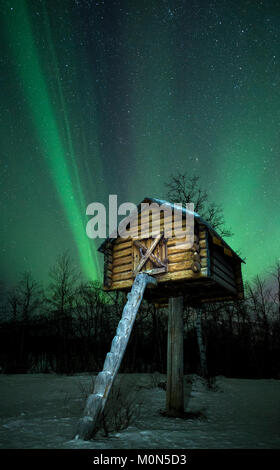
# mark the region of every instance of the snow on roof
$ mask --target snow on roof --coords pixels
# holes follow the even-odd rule
[[[196,221],[200,224],[206,226],[213,235],[222,241],[224,246],[228,248],[234,255],[237,258],[242,262],[245,263],[245,261],[232,249],[216,231],[207,221],[194,211],[190,211],[185,207],[184,207],[178,203],[172,203],[165,200],[159,199],[157,198],[145,197],[137,206],[138,215],[141,211],[141,204],[148,202],[152,203],[156,203],[162,207],[162,205],[169,206],[174,210],[182,211],[183,214],[193,214]],[[112,243],[117,239],[114,237],[108,236],[100,246],[99,245],[98,251],[104,253],[107,245]]]

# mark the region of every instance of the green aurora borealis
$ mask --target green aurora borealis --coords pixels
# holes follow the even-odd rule
[[[137,203],[146,196],[166,198],[165,182],[178,171],[199,175],[212,200],[223,206],[226,222],[235,235],[227,242],[247,260],[242,272],[247,279],[266,272],[280,254],[279,232],[280,170],[279,152],[280,148],[280,7],[277,1],[194,1],[140,0],[125,1],[53,0],[1,0],[1,7],[1,115],[1,279],[8,282],[16,280],[19,272],[30,269],[38,279],[44,280],[57,255],[68,249],[86,277],[98,279],[102,271],[101,256],[95,252],[100,240],[95,243],[86,236],[86,206],[93,201],[107,203],[109,194],[118,194],[119,203],[127,201]]]
[[[16,6],[16,20],[12,25],[15,29],[10,31],[16,44],[15,56],[19,58],[20,66],[18,71],[22,84],[24,93],[31,112],[38,141],[48,169],[57,192],[80,256],[81,267],[85,275],[96,277],[98,272],[96,259],[92,258],[89,241],[85,235],[83,211],[85,204],[81,187],[75,164],[67,115],[65,119],[65,144],[62,138],[56,121],[55,115],[40,66],[33,39],[24,2],[19,2]],[[73,164],[72,169],[67,160],[66,145]],[[66,114],[63,100],[61,99],[62,113]],[[61,92],[59,86],[57,91]]]

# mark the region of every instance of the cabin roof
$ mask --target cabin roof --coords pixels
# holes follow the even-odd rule
[[[194,219],[200,224],[206,226],[213,236],[217,237],[218,239],[222,241],[223,245],[229,249],[233,253],[234,257],[238,258],[242,263],[246,262],[232,249],[216,231],[205,219],[201,217],[198,213],[190,211],[185,208],[178,205],[179,204],[169,202],[165,200],[157,199],[158,198],[145,197],[137,206],[138,215],[141,211],[141,203],[156,203],[160,205],[167,205],[176,210],[182,210],[182,214],[194,214]],[[98,250],[99,252],[104,253],[107,246],[113,243],[117,239],[114,237],[108,236],[99,247]]]

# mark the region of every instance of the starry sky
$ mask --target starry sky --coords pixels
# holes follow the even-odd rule
[[[47,279],[49,269],[59,254],[67,249],[86,278],[99,279],[102,273],[102,256],[95,250],[102,240],[89,240],[86,235],[86,206],[95,200],[108,206],[108,194],[117,194],[119,203],[127,201],[138,203],[146,196],[166,198],[166,180],[178,172],[199,176],[212,201],[223,206],[227,226],[235,233],[227,242],[247,260],[243,271],[245,279],[264,273],[280,254],[279,230],[280,196],[280,6],[278,1],[184,0],[0,0],[1,11],[0,26],[0,94],[1,172],[0,279],[8,283],[16,280],[20,272],[30,270],[40,281]]]

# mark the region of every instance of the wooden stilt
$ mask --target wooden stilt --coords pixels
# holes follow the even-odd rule
[[[184,324],[183,321],[183,297],[170,298],[169,301],[168,338],[167,363],[167,381],[166,404],[166,414],[170,416],[182,416],[184,412],[184,374],[183,351]]]

